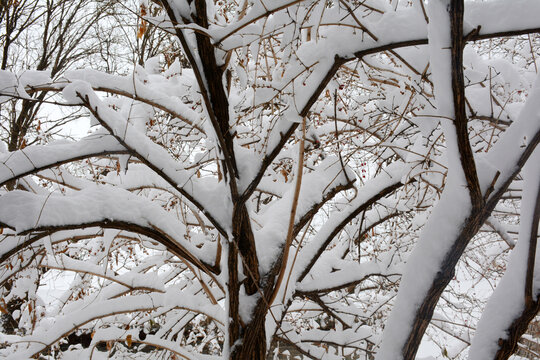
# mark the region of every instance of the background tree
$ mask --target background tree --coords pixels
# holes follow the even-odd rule
[[[12,335],[2,334],[2,356],[91,357],[101,350],[112,356],[190,358],[262,359],[288,345],[304,358],[414,359],[426,330],[440,343],[444,357],[466,357],[471,343],[469,358],[508,358],[539,309],[538,265],[536,261],[539,209],[537,168],[540,118],[536,59],[540,45],[537,1],[390,1],[218,1],[189,0],[121,3],[108,21],[76,22],[95,31],[96,47],[80,39],[73,52],[97,54],[86,59],[95,68],[53,73],[21,71],[15,68],[1,72],[0,101],[25,101],[38,111],[46,101],[84,113],[92,126],[87,136],[69,141],[23,143],[2,156],[0,209],[2,274],[4,310],[16,324]],[[45,283],[66,283],[64,294],[45,295]],[[17,310],[7,309],[7,302],[21,298]],[[2,6],[3,14],[20,3],[10,1]],[[74,8],[77,17],[93,13]],[[56,128],[69,129],[68,118]],[[106,7],[109,2],[88,2]],[[487,287],[499,283],[495,292]]]

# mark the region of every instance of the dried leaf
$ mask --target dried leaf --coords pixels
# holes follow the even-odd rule
[[[8,309],[7,311],[7,306],[5,306],[5,302],[6,301],[2,300],[0,306],[0,312],[4,314],[9,314]]]
[[[126,339],[126,343],[128,347],[131,347],[132,345],[132,337],[131,335],[127,335]]]
[[[138,28],[137,37],[137,38],[141,39],[143,36],[147,29],[147,23],[145,20],[141,19],[141,22]],[[141,17],[145,17],[143,16],[147,15],[147,10],[145,5],[143,4],[141,4],[140,9],[140,13]]]
[[[137,37],[139,39],[141,39],[145,33],[147,29],[147,23],[146,21],[142,21],[138,28]]]
[[[285,182],[288,182],[288,174],[286,170],[285,169],[281,169],[281,173],[285,179]]]

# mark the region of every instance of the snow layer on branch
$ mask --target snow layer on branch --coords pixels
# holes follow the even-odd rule
[[[449,166],[447,183],[439,201],[432,213],[413,252],[407,261],[397,297],[383,334],[383,341],[376,359],[393,360],[402,358],[401,352],[411,328],[415,316],[418,309],[439,271],[444,257],[455,241],[464,222],[469,214],[471,206],[457,146],[455,125],[445,118],[442,123],[448,148],[445,154]],[[450,58],[450,20],[448,10],[449,0],[428,2],[428,11],[430,19],[429,32],[430,61],[438,111],[441,116],[452,119],[454,115],[452,89],[450,79],[452,69]]]
[[[150,294],[134,295],[90,303],[78,302],[65,309],[64,315],[50,321],[35,329],[33,335],[25,337],[0,334],[0,342],[7,341],[12,344],[21,343],[29,346],[16,350],[16,354],[5,357],[9,359],[20,359],[27,358],[56,342],[75,327],[78,327],[96,319],[117,314],[141,311],[147,311],[162,307],[170,309],[177,308],[182,308],[205,314],[223,323],[223,314],[221,308],[217,305],[206,305],[202,306],[199,304],[207,304],[203,295],[184,294],[176,289],[163,294]]]
[[[52,267],[58,270],[74,271],[80,273],[86,273],[106,278],[110,280],[130,288],[144,288],[159,292],[164,292],[165,288],[163,284],[155,273],[139,273],[131,271],[121,275],[116,275],[114,271],[103,266],[98,265],[88,261],[82,261],[70,258],[64,254],[60,254],[56,261],[51,262],[51,257],[43,263],[43,266],[48,267]]]
[[[540,3],[536,0],[512,0],[510,7],[508,0],[476,1],[466,1],[464,32],[470,32],[475,27],[479,25],[481,26],[480,34],[492,33],[521,30],[534,28],[540,26],[540,21],[537,15],[540,13]]]
[[[183,88],[175,76],[170,79],[157,75],[139,74],[145,71],[140,67],[137,73],[130,76],[116,76],[89,69],[70,71],[66,73],[65,77],[71,81],[83,81],[90,84],[94,89],[108,91],[126,96],[139,98],[142,101],[149,102],[159,107],[167,109],[170,113],[174,114],[189,124],[196,124],[199,118],[198,114],[180,100]],[[186,77],[187,74],[193,74],[188,71],[183,72],[182,80],[187,87],[193,85],[194,81],[190,76]],[[151,77],[151,81],[145,80],[144,77]]]
[[[11,72],[6,70],[0,70],[0,104],[15,97],[15,98],[19,97],[25,99],[32,99],[25,90],[29,87],[33,87],[47,84],[51,82],[50,71],[41,71],[27,70],[17,74]]]
[[[183,235],[186,231],[185,226],[173,216],[163,210],[157,205],[136,196],[124,190],[103,186],[97,186],[76,192],[69,196],[62,196],[54,194],[47,196],[33,194],[23,191],[12,191],[0,197],[0,222],[20,233],[37,228],[62,228],[83,227],[87,224],[110,221],[123,222],[149,228],[159,228],[180,246],[204,261],[212,262],[212,252],[206,248],[204,252],[185,240]]]
[[[77,142],[60,141],[43,146],[32,146],[24,149],[9,153],[0,154],[0,185],[6,182],[34,172],[37,170],[43,169],[59,165],[63,163],[95,156],[106,154],[124,152],[125,148],[120,145],[112,136],[99,132],[88,136]]]
[[[348,284],[353,284],[372,275],[381,275],[386,276],[396,272],[386,268],[379,262],[353,263],[336,258],[336,254],[332,257],[328,255],[328,259],[321,259],[310,272],[310,276],[297,286],[297,290],[304,292],[319,291],[323,292],[329,289],[345,288]]]
[[[308,245],[303,248],[300,253],[300,260],[297,265],[295,271],[299,275],[323,246],[332,232],[360,207],[368,202],[386,188],[396,184],[401,183],[403,177],[407,174],[409,167],[402,162],[396,162],[384,169],[382,173],[369,181],[362,187],[358,189],[358,193],[355,199],[343,210],[335,213],[329,218]]]
[[[291,212],[291,206],[294,194],[294,190],[295,182],[287,184],[288,189],[284,194],[282,198],[276,201],[262,216],[262,229],[255,232],[257,251],[259,257],[261,272],[266,273],[275,261],[278,253],[285,242],[288,229],[286,224],[288,224]],[[346,184],[347,180],[340,163],[338,159],[334,157],[329,157],[317,166],[316,170],[303,176],[295,217],[295,224],[307,213],[324,199],[324,196],[337,187]],[[349,171],[348,175],[350,179],[354,179],[354,174]]]
[[[147,334],[144,340],[140,339],[138,330],[128,330],[110,327],[112,328],[98,329],[92,338],[92,342],[87,350],[81,353],[77,359],[84,358],[90,358],[90,353],[95,358],[97,354],[94,348],[93,355],[91,350],[100,342],[124,340],[125,342],[130,335],[133,343],[141,343],[155,346],[159,348],[166,349],[177,354],[186,359],[209,360],[218,360],[223,358],[221,357],[190,353],[173,341],[167,340],[155,335]],[[133,357],[136,359],[147,359],[149,354],[143,353],[138,357]],[[138,356],[129,354],[131,356]]]
[[[520,316],[524,308],[525,284],[527,269],[527,264],[531,235],[532,223],[540,180],[540,149],[537,148],[524,168],[522,173],[525,180],[521,208],[519,239],[510,257],[506,272],[488,302],[480,320],[469,352],[469,359],[474,360],[493,359],[495,354],[499,347],[498,342],[499,338],[506,339],[508,336],[507,331],[515,320]],[[536,255],[540,252],[540,247],[537,243]],[[533,291],[533,301],[536,301],[535,294]],[[537,279],[538,269],[535,269]]]
[[[329,34],[328,39],[317,42],[325,52],[331,53],[325,49],[328,44],[334,53],[346,57],[353,57],[354,53],[368,50],[392,44],[427,39],[426,22],[421,12],[414,8],[399,8],[395,11],[389,9],[380,17],[372,16],[362,19],[363,25],[367,28],[376,36],[377,40],[371,38],[361,31],[357,32],[356,38],[345,37],[348,41],[335,41],[335,37],[339,36],[340,32]],[[508,0],[493,0],[489,1],[465,1],[464,30],[465,34],[480,26],[480,35],[515,30],[531,29],[540,27],[540,20],[537,15],[540,11],[540,3],[536,0],[512,0],[512,6],[508,6]],[[331,22],[331,18],[324,17],[325,21]],[[326,54],[322,56],[331,56]]]
[[[164,175],[164,179],[174,186],[192,201],[199,209],[203,209],[220,223],[221,227],[230,227],[230,216],[231,210],[226,201],[229,193],[228,188],[223,183],[218,183],[216,178],[196,178],[197,169],[185,170],[168,153],[165,149],[153,142],[144,134],[101,101],[88,85],[86,89],[78,88],[77,96],[87,100],[89,106],[100,120],[122,144],[136,153],[138,157],[154,170]]]
[[[486,162],[492,168],[492,172],[480,173],[480,179],[485,183],[491,183],[496,170],[501,171],[500,179],[495,185],[495,193],[509,176],[512,176],[518,164],[518,160],[522,155],[530,141],[540,132],[540,76],[538,76],[531,90],[528,98],[520,113],[519,117],[501,137],[497,142],[492,150],[485,156],[480,159]]]
[[[355,343],[372,335],[371,329],[367,326],[361,326],[356,329],[351,328],[349,329],[343,329],[339,331],[334,330],[328,331],[317,329],[302,331],[299,336],[302,342],[313,342],[317,343],[319,342],[323,343],[325,342],[342,345],[343,346],[355,346]]]
[[[237,31],[242,28],[245,28],[249,24],[255,22],[258,18],[266,19],[265,13],[271,13],[290,4],[297,2],[293,0],[272,0],[271,2],[259,0],[255,0],[253,6],[249,10],[242,20],[233,22],[232,24],[224,28],[220,27],[211,27],[209,31],[210,34],[215,41],[220,41],[224,37]],[[253,26],[250,30],[253,31]]]

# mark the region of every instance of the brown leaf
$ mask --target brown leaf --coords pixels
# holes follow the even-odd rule
[[[7,311],[7,306],[5,306],[5,304],[4,300],[2,300],[0,306],[0,312],[4,314],[9,314],[8,309]]]
[[[285,182],[288,182],[288,174],[286,170],[285,169],[281,169],[281,173],[285,179]]]
[[[137,38],[141,39],[146,31],[147,29],[147,23],[145,20],[141,19],[141,24],[139,25],[137,34]],[[140,13],[141,17],[145,17],[143,16],[147,15],[147,10],[145,5],[143,4],[141,4],[140,9]]]
[[[132,345],[132,337],[131,335],[127,335],[126,339],[126,343],[128,347],[131,347]]]
[[[141,39],[145,33],[147,28],[147,23],[146,21],[142,21],[138,28],[137,37],[139,39]]]

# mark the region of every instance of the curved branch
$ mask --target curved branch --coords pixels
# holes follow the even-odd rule
[[[340,231],[353,219],[381,199],[390,194],[404,185],[401,181],[401,172],[397,174],[393,174],[385,179],[381,178],[386,175],[382,174],[371,180],[364,188],[360,188],[358,198],[350,205],[354,207],[342,212],[327,221],[327,226],[319,231],[317,238],[313,240],[313,245],[308,246],[305,251],[305,255],[309,254],[309,260],[303,267],[303,269],[298,277],[298,281],[302,281],[315,264],[326,248]]]
[[[11,181],[33,174],[39,171],[55,167],[60,165],[93,157],[117,154],[127,154],[128,150],[121,145],[111,136],[107,134],[93,134],[75,143],[29,147],[6,154],[0,158],[0,187]]]
[[[92,103],[95,102],[99,104],[99,100],[93,96],[91,101],[89,96],[77,92],[77,96],[81,99],[84,104],[105,129],[110,132],[123,147],[128,150],[130,154],[136,157],[168,183],[176,189],[197,208],[202,211],[208,219],[225,238],[227,233],[224,227],[208,209],[209,207],[203,205],[200,200],[195,198],[194,191],[188,192],[184,187],[181,180],[186,183],[186,179],[178,178],[179,172],[173,168],[169,168],[171,162],[168,162],[169,156],[158,146],[143,136],[135,136],[139,133],[134,129],[132,125],[127,124],[122,124],[115,118],[115,114],[103,109]],[[147,152],[147,155],[141,153],[137,148],[144,145]],[[180,171],[180,175],[182,175],[189,180],[190,178],[185,171]],[[124,134],[121,134],[120,127],[123,125],[126,127]],[[108,119],[104,119],[103,112],[112,116]],[[128,132],[129,128],[130,137],[125,136]],[[129,139],[133,137],[137,137],[134,141]],[[159,165],[154,162],[159,161]],[[156,156],[157,153],[162,156]]]
[[[146,294],[144,295],[133,295],[129,298],[123,297],[90,304],[86,306],[81,310],[77,312],[73,312],[61,318],[57,319],[54,329],[40,329],[39,333],[26,337],[22,337],[18,342],[31,344],[26,349],[17,351],[16,358],[28,358],[34,356],[80,327],[92,321],[102,318],[115,315],[135,312],[150,311],[163,306],[188,310],[203,314],[221,323],[216,317],[206,313],[203,309],[194,309],[194,307],[186,304],[182,304],[181,297],[175,297],[173,301],[167,298],[167,294]]]

